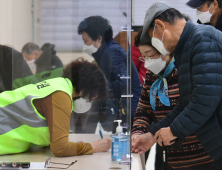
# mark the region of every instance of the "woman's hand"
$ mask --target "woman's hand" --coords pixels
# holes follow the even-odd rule
[[[132,148],[134,149],[131,149],[135,151],[134,152],[141,154],[145,153],[147,151],[154,145],[156,141],[154,139],[154,135],[153,137],[152,133],[148,132],[149,133],[146,133],[142,135],[138,135],[138,137],[134,140],[136,141],[132,142]]]
[[[158,144],[161,146],[162,146],[162,142],[163,142],[165,146],[169,146],[173,144],[174,143],[176,142],[172,141],[173,140],[177,138],[178,137],[173,136],[173,134],[170,128],[171,127],[166,127],[168,128],[162,128],[158,131],[156,133],[154,139],[157,140]]]
[[[131,137],[131,142],[134,143],[135,143],[136,139],[139,137],[141,137],[139,136],[143,134],[137,133],[135,135],[134,133]],[[132,152],[136,152],[135,151],[136,148],[132,146],[131,148]]]
[[[110,149],[111,147],[111,139],[107,138],[102,138],[104,139],[101,139],[97,141],[92,142],[91,145],[94,153],[97,152],[104,152]]]

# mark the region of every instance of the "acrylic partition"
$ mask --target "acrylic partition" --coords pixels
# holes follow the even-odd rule
[[[114,160],[122,164],[127,165],[127,169],[131,169],[131,126],[137,103],[135,99],[134,91],[136,79],[134,73],[135,69],[131,57],[131,35],[132,31],[131,24],[131,0],[32,0],[2,0],[7,7],[3,10],[8,13],[9,19],[3,27],[6,33],[1,40],[1,60],[8,56],[8,63],[2,65],[6,68],[0,69],[4,74],[0,71],[0,83],[1,91],[11,90],[24,91],[23,97],[28,96],[32,96],[29,100],[37,116],[46,121],[51,135],[54,131],[50,128],[58,128],[64,133],[84,135],[91,134],[99,135],[100,133],[112,140],[112,148],[110,152],[110,161]],[[44,109],[40,108],[45,104],[49,113],[61,115],[52,117],[53,124],[49,123],[48,117],[44,115]],[[115,120],[121,120],[121,125],[122,133],[120,130],[116,131],[118,124]],[[66,129],[61,129],[64,124],[69,123],[69,131]],[[66,112],[65,106],[70,107],[72,114]],[[73,101],[73,109],[71,105],[70,97]],[[40,146],[33,145],[34,150]],[[101,169],[105,168],[101,164]],[[34,90],[26,90],[32,88]],[[47,105],[43,102],[48,102]]]

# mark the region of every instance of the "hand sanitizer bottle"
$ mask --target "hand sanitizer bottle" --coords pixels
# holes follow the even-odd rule
[[[127,150],[127,143],[128,139],[126,135],[124,134],[122,129],[123,129],[120,125],[120,123],[123,121],[121,120],[116,120],[113,122],[118,122],[118,125],[116,129],[116,133],[112,135],[111,139],[112,139],[111,151],[111,155],[112,161],[119,161],[124,160],[124,161],[126,160]]]

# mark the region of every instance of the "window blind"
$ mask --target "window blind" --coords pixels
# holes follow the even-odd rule
[[[81,21],[85,18],[94,15],[99,15],[109,20],[114,32],[114,38],[118,34],[127,23],[127,18],[122,14],[127,11],[127,0],[111,0],[113,1],[107,0],[41,0],[40,25],[40,37],[41,45],[47,42],[55,44],[58,51],[75,51],[82,50],[83,44],[82,38],[77,32],[78,26]]]

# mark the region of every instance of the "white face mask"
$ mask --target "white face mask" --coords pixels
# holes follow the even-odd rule
[[[166,63],[167,57],[165,61],[164,62],[161,58],[161,55],[160,58],[156,59],[145,58],[144,67],[149,70],[153,72],[153,73],[157,75],[159,73],[166,67]]]
[[[202,24],[206,23],[210,23],[210,18],[211,20],[212,15],[213,14],[215,9],[213,10],[212,14],[209,12],[209,11],[211,7],[212,6],[210,6],[208,11],[204,12],[202,12],[198,10],[196,10],[196,16],[200,21]]]
[[[92,55],[93,53],[97,52],[98,48],[94,47],[94,41],[92,45],[85,45],[84,43],[83,47],[83,51],[87,53],[88,55]],[[100,43],[98,46],[99,48]]]
[[[170,53],[170,52],[167,51],[164,46],[163,41],[164,34],[165,30],[164,30],[162,38],[162,41],[161,41],[157,38],[154,37],[155,26],[154,25],[153,36],[151,39],[151,42],[154,47],[163,55],[166,55]]]
[[[87,112],[91,107],[92,103],[90,102],[88,101],[90,100],[80,97],[76,99],[73,103],[73,111],[75,111],[75,112],[80,114],[83,113]]]

